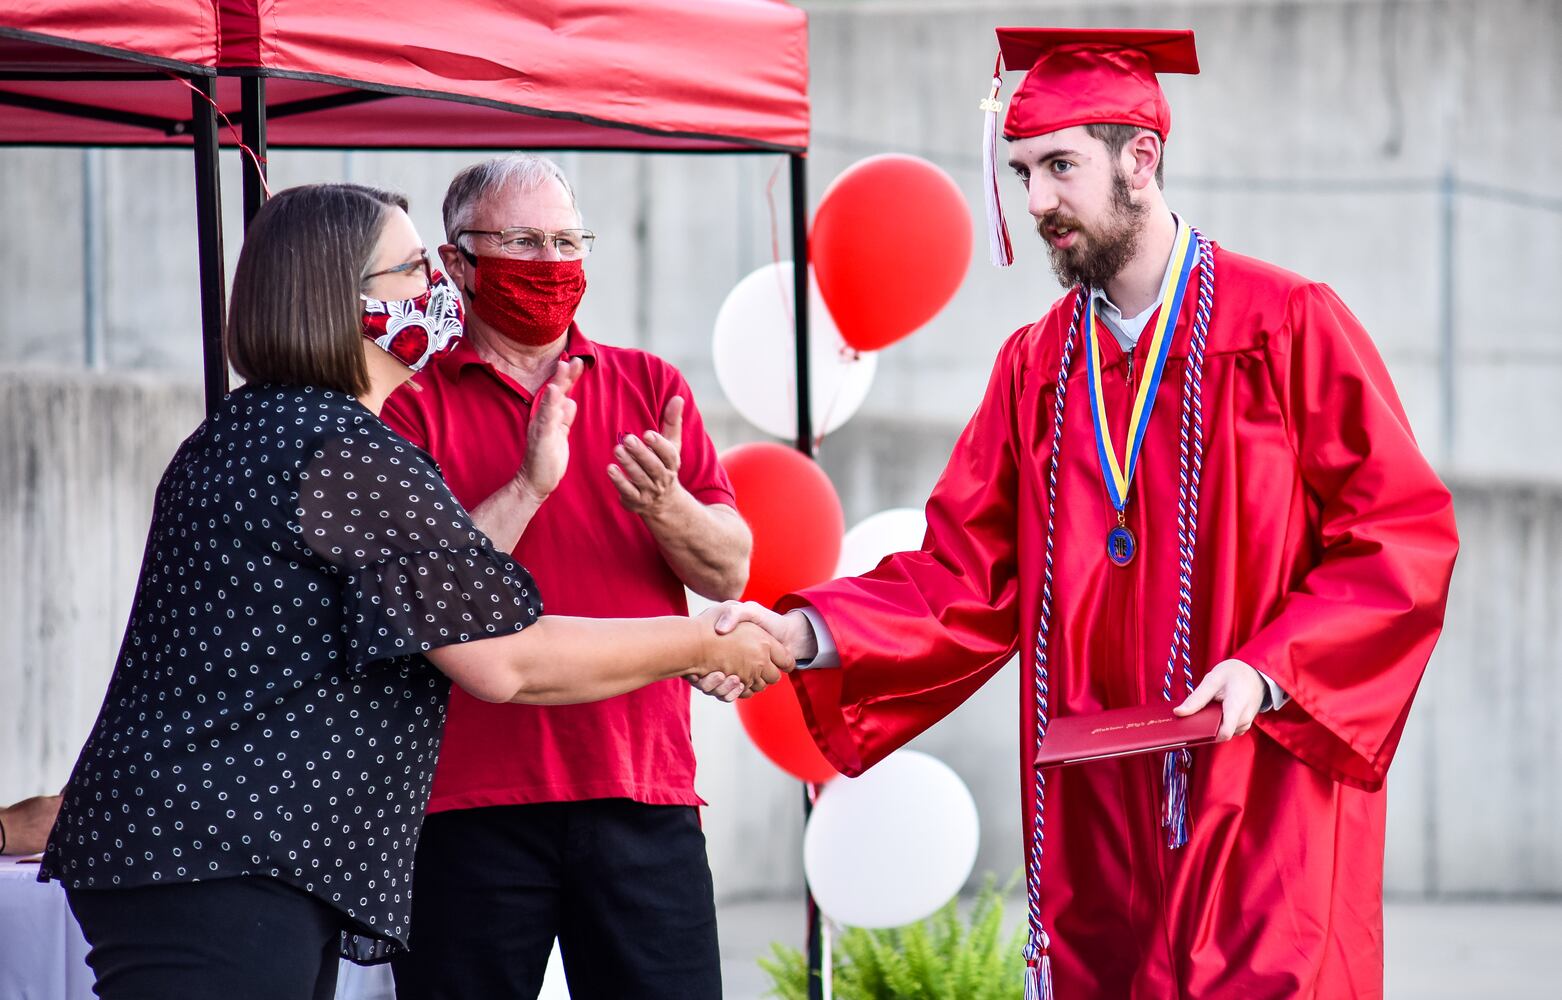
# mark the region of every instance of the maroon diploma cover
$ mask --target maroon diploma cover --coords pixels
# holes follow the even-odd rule
[[[1134,754],[1166,750],[1214,742],[1222,719],[1221,704],[1213,703],[1188,717],[1174,716],[1169,702],[1152,704],[1055,719],[1048,727],[1045,739],[1034,762],[1036,767],[1051,767]]]

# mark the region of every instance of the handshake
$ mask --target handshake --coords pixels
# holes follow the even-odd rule
[[[706,610],[695,619],[709,628],[709,640],[704,644],[700,668],[685,674],[686,679],[701,692],[727,702],[749,697],[780,681],[781,674],[793,670],[797,661],[810,659],[817,654],[817,641],[811,623],[801,613],[779,614],[755,602],[729,601]]]

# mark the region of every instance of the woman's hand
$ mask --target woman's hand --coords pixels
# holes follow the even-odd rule
[[[685,679],[695,688],[705,694],[727,703],[732,703],[745,693],[745,686],[739,677],[731,677],[719,671],[714,671],[703,676],[693,673],[685,675]]]
[[[791,671],[795,665],[795,660],[785,647],[757,625],[743,623],[726,635],[717,635],[714,624],[722,609],[718,606],[703,613],[697,618],[709,631],[704,645],[701,668],[694,672],[702,677],[712,672],[719,672],[740,679],[745,689],[743,696],[748,697],[779,681],[781,673]]]
[[[809,620],[800,613],[780,614],[754,601],[728,601],[717,606],[718,614],[715,623],[717,633],[726,634],[743,622],[750,622],[760,626],[780,641],[797,660],[809,660],[818,655],[818,641]]]

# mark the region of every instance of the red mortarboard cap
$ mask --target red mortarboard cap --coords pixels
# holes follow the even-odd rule
[[[1089,123],[1122,123],[1151,129],[1166,139],[1170,128],[1170,111],[1155,74],[1199,72],[1192,30],[1099,29],[998,27],[997,31],[1003,63],[1006,69],[1028,71],[1025,79],[1010,101],[1003,132],[1008,139],[1023,138]]]
[[[1002,135],[1009,140],[1031,137],[1078,125],[1098,123],[1126,124],[1153,130],[1165,141],[1170,131],[1170,110],[1157,79],[1158,72],[1196,74],[1199,69],[1192,30],[1001,27],[997,29],[1002,68],[1028,72],[1009,104]],[[987,114],[984,149],[991,255],[995,264],[1006,267],[1012,260],[1012,251],[997,194],[996,144],[999,78],[995,71],[992,92],[981,107]]]

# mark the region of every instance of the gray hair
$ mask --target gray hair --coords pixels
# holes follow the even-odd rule
[[[455,235],[468,226],[477,206],[481,201],[513,186],[524,192],[538,189],[550,179],[557,181],[567,194],[578,218],[580,213],[573,189],[558,164],[547,158],[531,154],[513,154],[491,158],[468,167],[457,174],[450,184],[443,202],[442,211],[446,240],[455,244]]]

